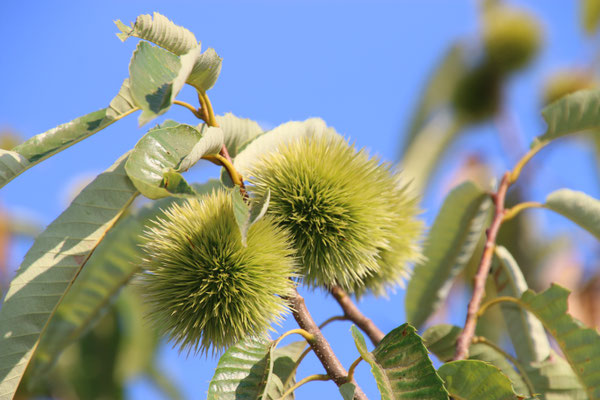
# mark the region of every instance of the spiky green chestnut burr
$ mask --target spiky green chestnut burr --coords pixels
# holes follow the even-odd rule
[[[379,294],[388,283],[396,282],[406,274],[406,263],[417,259],[421,225],[415,218],[417,210],[414,200],[400,184],[390,165],[382,164],[375,158],[370,158],[365,150],[357,150],[341,137],[337,136],[302,138],[280,147],[266,154],[255,163],[247,176],[253,192],[259,198],[270,189],[270,200],[268,212],[278,224],[289,231],[298,250],[304,282],[310,286],[330,287],[336,284],[349,291],[360,293],[373,288]]]
[[[165,216],[156,220],[152,226],[144,232],[145,240],[144,250],[146,255],[141,284],[152,311],[149,315],[160,331],[182,349],[206,353],[210,349],[217,352],[249,335],[258,335],[267,331],[272,323],[278,321],[288,307],[283,298],[293,294],[296,263],[289,235],[268,216],[259,220],[251,226],[247,234],[246,247],[242,244],[240,230],[234,217],[231,196],[222,191],[218,191],[197,199],[191,199],[180,205],[175,205],[165,211]]]

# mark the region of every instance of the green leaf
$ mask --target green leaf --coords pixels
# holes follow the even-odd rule
[[[588,129],[600,127],[600,114],[597,112],[600,107],[600,90],[596,89],[589,89],[587,90],[581,90],[563,97],[547,106],[542,111],[542,115],[547,124],[547,129],[545,133],[536,139],[536,143],[550,141],[569,134],[583,131]]]
[[[132,27],[128,27],[119,20],[114,22],[122,33],[116,35],[123,41],[132,36],[140,38],[154,43],[177,55],[183,55],[199,45],[193,33],[186,29],[175,24],[167,18],[157,12],[153,12],[153,17],[147,14],[138,16]]]
[[[407,179],[411,180],[411,187],[414,192],[419,194],[425,191],[431,176],[435,171],[438,164],[442,162],[444,153],[449,148],[451,143],[463,127],[461,123],[448,113],[442,113],[437,115],[425,124],[411,143],[406,149],[401,164],[403,173]]]
[[[596,31],[600,23],[600,2],[596,0],[582,0],[581,3],[582,10],[581,11],[581,18],[583,27],[585,31],[588,35],[593,35]]]
[[[209,385],[207,400],[257,400],[261,398],[265,390],[267,378],[270,372],[271,364],[270,341],[264,338],[248,338],[229,348],[220,359],[213,377]]]
[[[530,313],[513,304],[506,303],[501,305],[503,316],[518,359],[527,364],[531,362],[540,362],[548,358],[550,354],[550,345],[542,324]],[[495,253],[499,262],[498,270],[493,275],[498,296],[505,296],[520,297],[528,288],[527,284],[519,266],[507,249],[498,245],[495,249]]]
[[[352,400],[354,397],[354,395],[356,387],[353,383],[345,383],[339,387],[340,394],[341,394],[344,400]]]
[[[133,54],[129,68],[131,93],[136,105],[143,111],[139,118],[140,126],[166,112],[170,107],[189,76],[196,61],[200,55],[200,48],[198,47],[192,49],[187,53],[179,57],[172,53],[159,47],[153,46],[145,42],[140,42]]]
[[[440,324],[431,327],[426,330],[423,335],[423,340],[428,350],[434,354],[443,362],[450,362],[455,354],[457,338],[463,330],[459,327],[446,324]],[[482,343],[474,343],[469,348],[469,359],[483,361],[492,364],[500,369],[511,381],[516,393],[523,394],[529,393],[528,388],[523,378],[513,367],[503,354],[492,347]]]
[[[488,195],[471,182],[466,182],[452,190],[446,198],[430,232],[424,251],[425,261],[416,265],[407,288],[405,304],[407,320],[419,328],[434,312],[447,295],[453,280],[464,267],[469,260],[485,227],[491,212],[491,202]]]
[[[223,132],[225,145],[231,158],[235,158],[242,145],[262,133],[263,130],[258,123],[249,119],[241,118],[237,117],[231,113],[227,113],[222,116],[216,116],[216,119]]]
[[[134,148],[126,164],[125,168],[133,183],[144,196],[152,199],[156,199],[173,195],[185,195],[190,193],[189,185],[178,173],[186,170],[199,160],[204,155],[218,153],[223,144],[222,133],[219,128],[209,128],[202,124],[202,132],[188,125],[169,122],[151,130],[141,138]]]
[[[128,155],[122,157],[111,167],[100,175],[81,192],[72,203],[36,240],[27,254],[16,276],[11,283],[0,313],[0,399],[10,399],[14,394],[41,334],[73,280],[108,231],[136,196],[137,192],[125,172],[124,167]]]
[[[65,295],[49,323],[35,352],[30,370],[31,379],[35,380],[48,371],[66,347],[80,338],[83,332],[87,331],[108,309],[107,307],[122,288],[139,269],[143,254],[140,246],[142,242],[140,234],[151,219],[155,219],[159,215],[174,202],[179,202],[179,199],[171,197],[147,205],[136,212],[121,219],[107,234],[105,238],[98,246],[70,289]],[[198,187],[198,192],[207,193],[221,185],[218,181],[213,180]],[[128,357],[131,361],[136,357]]]
[[[600,239],[600,201],[582,192],[565,189],[560,189],[548,195],[544,206],[569,219],[592,234],[598,239]]]
[[[465,50],[461,44],[454,44],[447,52],[435,70],[428,79],[421,96],[417,107],[412,117],[409,130],[406,136],[403,153],[404,155],[415,139],[420,133],[425,123],[432,113],[438,111],[447,105],[450,101],[455,89],[456,85],[466,68],[465,61]]]
[[[552,351],[550,356],[541,362],[521,363],[523,371],[533,387],[535,393],[541,393],[544,399],[552,400],[582,399],[587,398],[581,386],[568,363]],[[501,370],[510,380],[516,393],[521,394],[530,393],[524,377],[516,371],[502,353],[484,343],[475,343],[469,347],[469,359],[479,360],[493,364]],[[423,339],[428,349],[443,362],[451,361],[455,353],[457,339],[462,330],[460,327],[444,324],[439,324],[431,327],[424,332]]]
[[[108,107],[78,118],[72,121],[35,136],[15,147],[12,151],[0,150],[0,188],[5,185],[21,173],[42,161],[80,141],[105,128],[114,122],[130,114],[138,109],[130,95],[128,80],[125,80],[118,94],[111,102]]]
[[[280,399],[284,393],[295,384],[295,364],[303,352],[306,346],[306,341],[297,341],[285,346],[271,349],[272,355],[272,372],[269,376],[265,392],[267,396],[265,400],[294,400],[294,394],[292,393],[284,399]]]
[[[247,176],[253,164],[263,155],[275,150],[280,146],[286,145],[303,138],[313,139],[311,138],[326,137],[336,141],[342,138],[333,128],[328,127],[323,120],[317,118],[313,118],[302,122],[293,121],[281,125],[272,130],[257,136],[242,149],[234,159],[234,165],[237,171],[243,176]]]
[[[444,381],[446,387],[453,399],[475,399],[498,400],[519,399],[520,397],[513,390],[509,380],[497,367],[478,360],[462,360],[447,363],[441,366],[437,371]]]
[[[246,246],[247,227],[250,216],[250,208],[246,203],[238,188],[234,188],[231,192],[234,216],[237,224],[240,230],[241,237],[243,245]]]
[[[570,292],[563,287],[553,284],[550,288],[541,293],[537,294],[530,290],[526,291],[519,300],[514,301],[536,315],[547,329],[554,337],[563,354],[584,387],[590,399],[600,398],[600,375],[596,372],[600,371],[600,336],[595,329],[586,328],[578,321],[568,314],[568,296]]]
[[[211,48],[209,48],[198,57],[186,82],[200,91],[205,92],[212,88],[216,82],[220,73],[222,65],[222,58],[218,56],[215,50]]]
[[[368,352],[364,337],[356,327],[352,326],[352,333],[357,349],[364,360],[370,364],[381,395],[382,400],[427,398],[428,399],[448,399],[448,395],[428,356],[427,350],[413,327],[408,324],[403,324],[386,335],[378,345],[373,352]]]
[[[588,398],[584,389],[567,361],[553,351],[552,350],[550,356],[545,360],[541,362],[532,362],[529,366],[525,366],[526,373],[532,383],[536,393],[540,393],[545,400],[583,400]]]

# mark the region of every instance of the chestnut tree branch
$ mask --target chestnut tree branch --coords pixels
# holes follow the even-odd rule
[[[330,291],[344,312],[345,318],[355,323],[361,330],[367,334],[374,346],[378,345],[385,335],[374,323],[359,310],[350,297],[340,286],[333,286]]]
[[[478,313],[480,305],[485,293],[485,283],[490,269],[496,241],[497,235],[505,214],[505,201],[506,193],[511,182],[511,172],[506,172],[503,177],[496,193],[492,195],[495,206],[494,218],[490,227],[486,232],[487,239],[486,240],[483,254],[476,274],[474,278],[474,287],[472,296],[468,306],[466,321],[463,330],[457,340],[456,348],[456,352],[453,360],[461,360],[468,357],[468,350],[474,336]]]
[[[309,343],[315,354],[325,369],[329,377],[335,382],[338,387],[348,382],[348,374],[333,351],[330,345],[321,332],[306,307],[303,297],[296,291],[294,296],[288,299],[291,304],[293,315],[299,326],[314,336],[314,339]],[[352,381],[356,386],[354,400],[367,400],[366,396],[356,382]]]

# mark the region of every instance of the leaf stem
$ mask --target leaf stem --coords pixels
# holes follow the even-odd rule
[[[313,381],[327,381],[332,379],[327,375],[319,374],[314,374],[316,375],[311,375],[301,380],[294,385],[290,388],[281,396],[280,400],[284,399],[292,393],[298,388],[306,383]]]
[[[385,335],[374,323],[359,310],[350,297],[340,286],[333,286],[330,291],[344,312],[345,318],[353,322],[363,331],[367,334],[371,341],[376,346],[382,340]]]
[[[319,325],[319,329],[323,329],[326,326],[335,321],[344,321],[349,319],[347,317],[343,315],[338,315],[340,316],[334,316],[329,318]]]
[[[541,203],[537,202],[522,202],[505,211],[505,214],[503,218],[503,222],[505,222],[513,218],[520,212],[525,209],[530,208],[542,208],[545,206]]]
[[[354,378],[354,374],[355,370],[359,363],[363,360],[362,356],[359,356],[351,365],[348,372],[348,380],[349,382],[353,380]]]
[[[210,161],[225,168],[230,176],[234,184],[239,186],[243,189],[243,181],[241,175],[237,171],[231,162],[224,157],[220,154],[214,154],[212,155],[208,155],[202,156],[202,160],[203,159]]]
[[[216,119],[212,105],[208,96],[205,92],[198,91],[198,95],[199,101],[201,105],[201,111],[203,111],[205,115],[207,125],[214,127],[220,127]]]
[[[516,182],[519,177],[524,166],[530,161],[532,157],[536,154],[543,148],[546,146],[547,142],[536,142],[533,146],[517,163],[513,169],[510,174],[509,180],[509,184]]]
[[[293,334],[298,334],[302,336],[308,343],[310,343],[315,340],[314,335],[313,335],[303,329],[293,329],[284,333],[274,342],[273,346],[276,347],[279,343],[282,340],[286,337]]]
[[[523,306],[522,302],[518,299],[514,297],[508,296],[501,296],[493,299],[481,305],[481,306],[477,314],[477,317],[481,317],[487,310],[490,307],[496,304],[503,302],[511,302]]]
[[[486,345],[490,347],[501,354],[510,361],[516,368],[523,379],[528,389],[530,396],[534,398],[535,391],[534,387],[527,374],[524,368],[518,360],[514,357],[505,351],[500,347],[486,338],[481,336],[477,336],[473,338],[472,344],[476,344],[478,343]]]
[[[308,345],[303,352],[296,361],[292,370],[283,386],[286,387],[294,376],[296,371],[300,364],[303,360],[313,349]],[[339,320],[346,320],[346,317],[342,316],[334,316],[329,318],[319,325],[318,328],[321,329],[328,325],[332,322]]]
[[[173,104],[179,105],[184,107],[191,111],[194,115],[195,116],[199,119],[206,121],[203,114],[197,109],[190,104],[186,102],[178,100],[173,100]]]
[[[315,354],[325,369],[329,377],[335,382],[338,387],[348,382],[348,374],[333,351],[330,345],[323,335],[310,314],[307,308],[303,298],[296,290],[293,297],[288,298],[292,308],[294,317],[301,328],[314,335],[314,340],[310,344]],[[356,385],[354,400],[367,400],[366,396],[360,387]]]

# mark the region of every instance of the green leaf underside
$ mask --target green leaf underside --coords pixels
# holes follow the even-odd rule
[[[238,189],[235,186],[231,193],[234,216],[242,237],[242,242],[245,246],[246,241],[248,220],[250,216],[250,210],[244,199]]]
[[[232,159],[236,157],[243,144],[253,139],[263,132],[263,130],[258,123],[249,119],[237,117],[231,113],[227,113],[222,116],[216,116],[216,119],[223,132],[224,138],[224,142],[227,148],[229,154]]]
[[[447,363],[441,366],[437,371],[444,381],[446,387],[453,399],[476,399],[497,400],[520,399],[513,390],[509,380],[497,367],[478,360],[462,360]]]
[[[533,362],[540,362],[548,358],[550,354],[550,345],[542,324],[535,316],[513,304],[505,303],[500,306],[518,360],[526,364]],[[501,246],[497,246],[495,252],[499,263],[498,270],[493,274],[498,296],[509,296],[519,298],[528,288],[527,284],[519,266],[507,249]]]
[[[138,16],[132,27],[128,27],[119,20],[114,22],[122,33],[116,35],[123,41],[132,36],[140,38],[149,41],[158,45],[177,55],[183,55],[199,44],[192,32],[182,27],[177,25],[161,14],[154,12],[152,17],[147,14]]]
[[[264,133],[257,136],[243,147],[234,160],[234,165],[237,171],[243,176],[247,176],[251,169],[253,164],[265,154],[275,150],[280,146],[286,145],[303,138],[315,138],[324,137],[339,138],[341,137],[333,128],[327,127],[324,121],[318,118],[312,118],[302,122],[294,121],[283,124],[270,131]]]
[[[460,327],[447,324],[441,324],[430,327],[423,333],[423,340],[426,346],[440,361],[445,362],[451,361],[455,353],[456,347],[456,341],[462,330]],[[504,355],[491,347],[481,343],[476,343],[469,346],[469,359],[483,361],[492,364],[500,369],[511,381],[516,393],[528,395],[529,391],[522,377],[514,368]]]
[[[589,89],[579,91],[563,97],[549,105],[542,110],[543,117],[547,124],[547,129],[545,133],[536,139],[537,142],[544,142],[559,138],[568,134],[579,132],[593,128],[600,127],[600,90],[596,89]]]
[[[371,369],[376,381],[383,400],[391,399],[448,399],[448,395],[428,356],[427,350],[413,327],[408,324],[403,324],[386,335],[372,353],[368,351],[364,337],[356,327],[352,326],[352,333],[357,349],[364,360],[371,365]]]
[[[26,255],[17,275],[12,281],[0,314],[0,400],[11,399],[31,358],[41,333],[73,279],[104,236],[135,197],[137,192],[125,173],[124,166],[128,155],[125,155],[106,171],[100,175],[75,198],[72,203],[36,240]]]
[[[272,357],[272,371],[267,381],[265,393],[267,395],[265,400],[294,400],[294,394],[292,393],[283,399],[280,398],[287,390],[295,384],[295,364],[303,352],[306,346],[306,341],[297,341],[285,346],[271,349]]]
[[[345,383],[339,387],[340,394],[341,394],[343,399],[346,400],[352,400],[354,397],[354,395],[356,387],[353,383]]]
[[[16,146],[12,151],[0,150],[0,188],[6,184],[26,170],[59,152],[105,128],[125,116],[137,110],[129,91],[129,83],[126,79],[118,94],[111,102],[108,107],[91,113],[37,135]]]
[[[582,192],[565,189],[561,189],[551,193],[547,196],[545,206],[555,212],[569,219],[592,234],[598,239],[600,239],[600,201]]]
[[[99,318],[103,316],[119,291],[139,269],[143,255],[140,245],[142,243],[140,234],[148,223],[156,217],[162,215],[162,211],[175,202],[180,203],[182,199],[170,197],[145,206],[135,213],[120,220],[107,234],[105,238],[96,249],[59,305],[48,325],[35,352],[30,370],[31,378],[35,379],[49,370],[66,347],[80,338]],[[218,180],[211,180],[203,185],[195,185],[195,193],[206,194],[222,186]]]
[[[460,44],[454,44],[447,52],[437,68],[429,78],[425,86],[417,108],[412,117],[411,124],[408,131],[403,151],[405,153],[421,130],[424,124],[431,114],[440,109],[449,103],[453,94],[456,85],[466,67],[465,65],[464,50]]]
[[[582,323],[576,320],[567,312],[569,290],[554,284],[544,292],[537,294],[530,290],[524,292],[518,303],[537,316],[546,328],[556,340],[566,359],[584,387],[590,399],[600,398],[600,347],[600,336],[596,330],[584,327]]]
[[[435,171],[437,167],[444,159],[444,154],[448,149],[463,127],[451,114],[447,113],[439,113],[426,123],[412,141],[409,147],[405,150],[401,165],[405,176],[412,181],[411,186],[414,192],[420,194],[426,190],[431,176]]]
[[[211,48],[209,48],[198,57],[186,82],[200,91],[205,92],[212,88],[216,82],[220,73],[222,65],[222,58],[218,56],[215,50]]]
[[[416,265],[408,285],[405,304],[407,320],[419,328],[434,312],[445,298],[455,277],[463,268],[469,260],[485,228],[491,212],[491,202],[486,194],[472,182],[465,182],[450,192],[445,200],[429,234],[424,250],[425,262]]]
[[[167,121],[162,125],[149,131],[135,146],[126,164],[125,169],[134,184],[143,195],[151,199],[157,199],[173,195],[185,195],[190,194],[190,187],[178,173],[183,171],[182,166],[189,168],[204,155],[218,153],[222,145],[222,137],[218,128],[204,129],[202,133],[192,126]]]
[[[229,348],[220,359],[213,377],[209,385],[207,400],[280,400],[285,391],[295,383],[295,379],[290,377],[295,363],[302,353],[305,347],[305,341],[294,342],[286,346],[274,348],[273,343],[265,338],[247,338],[241,342]],[[293,394],[282,400],[294,400]]]
[[[140,126],[167,111],[181,87],[176,88],[176,81],[180,82],[179,75],[183,68],[182,62],[179,57],[170,52],[158,47],[153,46],[145,42],[140,42],[135,50],[129,67],[130,77],[131,93],[135,102],[142,110],[139,120]]]
[[[541,394],[543,399],[554,400],[588,399],[576,376],[569,365],[564,359],[553,352],[548,358],[540,362],[533,362],[529,364],[521,363],[536,393]],[[503,354],[491,347],[481,343],[471,344],[469,351],[469,359],[479,360],[493,364],[501,370],[510,380],[516,393],[524,395],[530,393],[522,376],[513,367]],[[457,339],[462,330],[460,327],[444,324],[431,326],[423,335],[427,348],[443,362],[451,361],[455,352]]]

